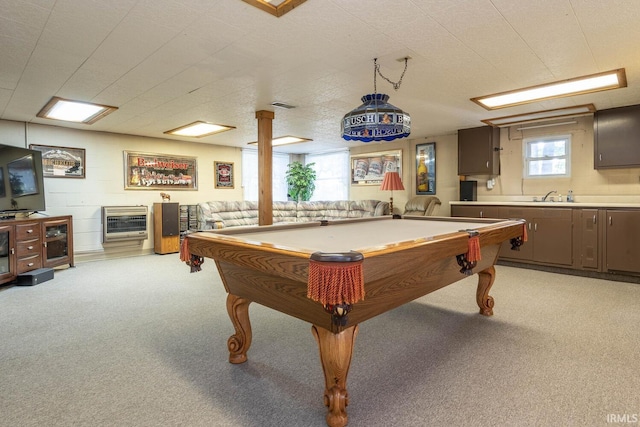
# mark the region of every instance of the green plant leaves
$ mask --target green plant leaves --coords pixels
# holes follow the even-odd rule
[[[305,165],[297,161],[289,164],[286,174],[286,178],[289,189],[289,197],[295,201],[308,201],[311,197],[315,188],[316,171],[312,167],[316,163],[309,163]]]

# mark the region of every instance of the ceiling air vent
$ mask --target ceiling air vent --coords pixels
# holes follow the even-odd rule
[[[294,106],[279,102],[272,102],[271,105],[275,107],[287,109],[292,109],[297,107]]]

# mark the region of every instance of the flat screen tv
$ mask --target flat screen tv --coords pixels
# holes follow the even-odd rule
[[[41,151],[0,144],[0,217],[12,217],[19,213],[34,213],[46,210],[43,174],[42,157]]]

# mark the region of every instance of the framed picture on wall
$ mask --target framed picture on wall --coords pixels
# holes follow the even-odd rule
[[[234,162],[222,162],[214,161],[214,176],[215,180],[214,185],[216,189],[234,189]]]
[[[386,152],[368,153],[351,156],[351,185],[380,185],[383,180],[385,172],[397,171],[402,177],[402,150],[395,150]]]
[[[436,195],[436,159],[435,142],[416,145],[416,195]]]
[[[64,178],[85,178],[85,149],[77,148],[50,146],[30,144],[29,148],[35,150],[41,151],[42,155],[43,173],[43,177]]]
[[[145,153],[124,151],[125,186],[125,190],[197,190],[197,165],[196,158],[192,157],[164,154]]]

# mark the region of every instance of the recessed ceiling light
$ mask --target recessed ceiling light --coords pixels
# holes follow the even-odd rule
[[[307,0],[243,0],[244,2],[256,7],[273,15],[277,17],[280,17],[306,1]]]
[[[292,144],[312,141],[312,139],[292,136],[281,136],[283,137],[272,138],[272,146],[276,146]],[[248,143],[248,145],[256,145],[259,143],[256,141]]]
[[[236,128],[232,126],[214,124],[201,121],[197,121],[192,123],[191,123],[172,130],[166,131],[163,133],[179,136],[185,136],[198,138],[234,129]]]
[[[597,110],[593,104],[586,104],[576,106],[540,111],[529,113],[514,115],[500,117],[489,119],[481,120],[482,122],[491,126],[498,127],[508,126],[516,124],[534,122],[564,117],[573,117],[593,113]]]
[[[626,76],[624,68],[601,73],[599,73],[541,85],[474,98],[470,100],[486,109],[491,110],[524,104],[549,99],[589,93],[606,90],[615,89],[627,86]]]
[[[103,105],[65,99],[57,97],[52,97],[50,101],[38,112],[37,117],[57,120],[74,122],[79,123],[92,124],[119,108]]]

